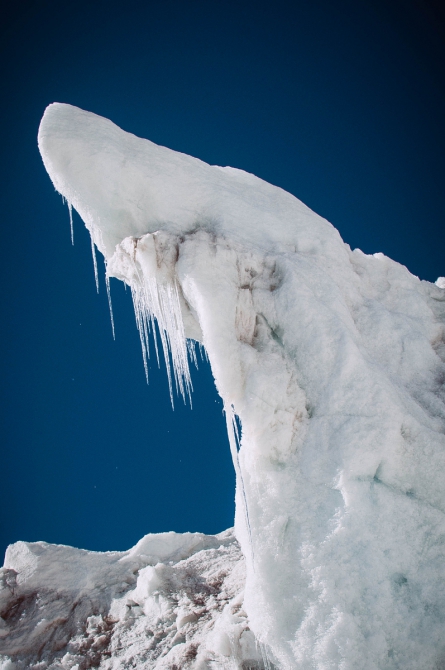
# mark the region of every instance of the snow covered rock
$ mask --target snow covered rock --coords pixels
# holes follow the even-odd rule
[[[99,553],[39,542],[33,543],[19,542],[9,547],[1,574],[0,667],[4,670],[50,670],[99,668],[106,670],[134,668],[154,668],[168,670],[192,668],[228,668],[230,661],[244,668],[263,668],[245,612],[241,612],[245,575],[244,560],[231,530],[216,536],[207,536],[197,533],[147,535],[130,551]]]
[[[159,321],[171,385],[186,397],[190,390],[187,337],[202,342],[208,354],[218,390],[225,404],[231,450],[237,475],[235,532],[246,561],[246,581],[242,611],[249,619],[249,632],[227,606],[206,635],[207,650],[236,667],[274,666],[290,670],[436,670],[445,666],[445,296],[443,277],[434,285],[412,276],[406,268],[379,254],[368,256],[345,245],[335,229],[293,196],[238,169],[215,167],[126,133],[107,120],[68,105],[54,104],[46,110],[38,133],[42,159],[57,190],[77,209],[107,263],[107,275],[121,279],[131,287],[143,349],[147,356],[147,331],[154,317]],[[148,616],[158,586],[168,582],[169,566],[142,568],[133,600],[136,613]],[[198,612],[181,602],[171,624],[179,637],[185,627],[197,625]],[[240,657],[240,648],[248,655],[259,648],[265,659]],[[232,636],[236,636],[239,656],[233,656]]]

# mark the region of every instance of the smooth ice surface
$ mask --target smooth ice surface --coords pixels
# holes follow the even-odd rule
[[[445,491],[445,294],[443,278],[432,284],[420,280],[382,254],[368,256],[345,245],[335,229],[290,194],[238,169],[215,167],[126,133],[107,120],[68,105],[54,104],[46,110],[39,132],[39,147],[46,167],[57,190],[78,210],[107,263],[107,273],[125,281],[136,295],[136,312],[158,318],[167,332],[177,384],[187,390],[187,369],[184,360],[185,338],[197,339],[206,347],[219,393],[225,404],[237,479],[236,533],[246,560],[245,610],[259,646],[278,668],[362,670],[433,670],[445,665]],[[239,454],[231,426],[234,411],[243,425]]]

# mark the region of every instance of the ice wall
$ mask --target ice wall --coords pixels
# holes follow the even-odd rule
[[[245,605],[252,629],[277,667],[285,669],[431,670],[445,667],[445,403],[445,289],[413,277],[406,268],[379,254],[368,256],[345,245],[334,228],[291,195],[239,169],[215,167],[126,133],[108,120],[68,105],[54,104],[46,109],[38,135],[43,162],[56,188],[80,214],[107,263],[107,273],[125,281],[132,289],[142,337],[152,314],[166,330],[166,346],[170,345],[175,382],[180,392],[188,393],[187,337],[204,344],[226,412],[237,479],[236,533],[247,561]],[[232,427],[233,411],[243,424],[240,452]]]

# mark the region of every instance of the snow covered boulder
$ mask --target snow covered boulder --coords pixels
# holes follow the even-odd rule
[[[199,533],[149,535],[127,552],[92,552],[41,542],[33,543],[19,542],[9,547],[0,578],[0,669],[5,670],[86,670],[91,667],[106,670],[125,670],[136,667],[170,670],[175,666],[183,669],[215,667],[221,670],[226,667],[227,655],[207,647],[208,636],[219,620],[226,623],[227,611],[236,612],[240,609],[245,578],[244,560],[231,530],[215,536],[205,536]],[[162,556],[150,556],[155,566],[146,564],[147,556],[140,553],[140,547],[148,544],[165,552],[166,545],[174,546],[176,559],[169,557],[168,563],[161,562]],[[229,661],[241,666],[251,650],[234,642]],[[237,640],[249,631],[247,614],[237,615]]]
[[[44,163],[57,190],[77,209],[106,261],[108,276],[118,277],[131,287],[144,352],[147,332],[153,318],[158,319],[164,348],[180,393],[190,393],[187,337],[204,344],[226,412],[230,443],[237,476],[235,531],[246,560],[247,578],[243,605],[259,655],[252,663],[301,670],[435,670],[445,666],[445,293],[442,278],[435,285],[420,280],[382,254],[368,256],[347,246],[334,228],[293,196],[243,171],[212,166],[126,133],[107,120],[69,105],[55,104],[47,108],[39,129],[39,145]],[[208,645],[221,653],[236,648],[253,654],[250,636],[242,632],[231,644],[229,631],[237,630],[232,611],[222,632],[209,632]],[[238,666],[251,661],[238,655]],[[240,445],[237,425],[243,426]]]

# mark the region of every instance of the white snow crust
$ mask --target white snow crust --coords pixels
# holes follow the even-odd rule
[[[1,670],[66,670],[148,668],[167,670],[174,668],[229,668],[232,661],[244,668],[259,668],[261,660],[242,605],[245,576],[244,562],[233,532],[229,530],[216,536],[208,536],[198,533],[177,534],[172,532],[146,536],[128,552],[93,552],[39,542],[33,543],[19,542],[7,548],[4,567],[0,572],[0,645],[1,649],[0,666]]]
[[[212,166],[123,132],[110,121],[68,105],[55,103],[46,109],[39,131],[39,146],[44,164],[57,190],[79,212],[106,261],[108,277],[117,277],[131,286],[142,343],[153,317],[165,332],[163,345],[171,351],[172,384],[186,397],[190,390],[187,356],[187,337],[204,345],[226,413],[230,445],[237,475],[235,532],[246,561],[246,581],[243,605],[258,652],[250,667],[273,667],[289,670],[436,670],[445,667],[445,285],[442,277],[435,285],[418,279],[404,267],[381,254],[368,255],[348,247],[330,224],[288,193],[240,170]],[[229,668],[249,667],[245,657],[231,655]],[[141,586],[141,597],[149,597],[151,587]],[[203,667],[221,667],[208,657]],[[214,627],[224,630],[223,618]],[[147,660],[146,668],[159,667]]]

